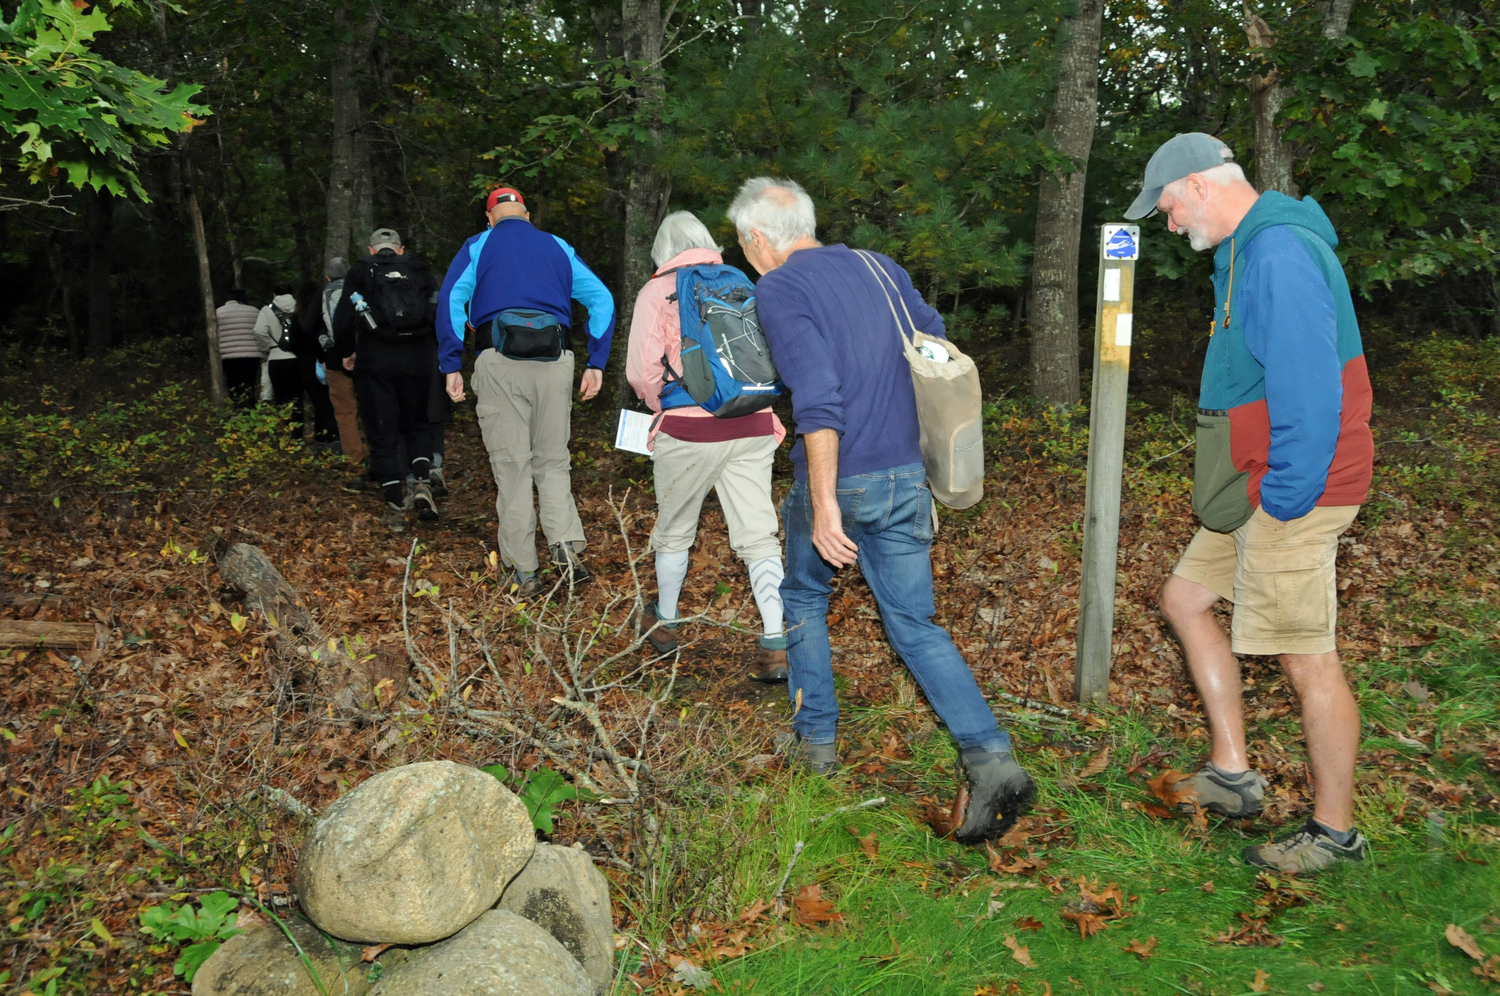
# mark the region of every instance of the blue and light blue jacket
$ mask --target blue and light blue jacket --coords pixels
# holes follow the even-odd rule
[[[436,324],[439,343],[439,365],[443,374],[461,370],[465,323],[481,331],[480,348],[488,347],[487,330],[490,321],[503,310],[520,308],[547,312],[568,329],[571,325],[571,300],[576,300],[588,310],[588,366],[603,370],[611,347],[615,317],[613,297],[600,279],[580,260],[573,248],[557,236],[541,232],[522,217],[505,218],[491,228],[469,239],[451,262],[441,288]]]

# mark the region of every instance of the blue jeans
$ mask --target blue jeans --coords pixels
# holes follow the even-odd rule
[[[844,532],[858,547],[859,566],[877,601],[887,637],[960,747],[1009,752],[1009,734],[999,727],[970,670],[946,632],[932,621],[935,610],[930,550],[933,535],[932,498],[921,463],[838,479],[837,494]],[[781,586],[788,638],[789,696],[796,712],[792,727],[804,742],[818,744],[834,743],[839,712],[833,682],[827,612],[834,569],[820,557],[811,540],[812,512],[807,482],[797,481],[783,503],[782,515],[786,530],[786,574]]]

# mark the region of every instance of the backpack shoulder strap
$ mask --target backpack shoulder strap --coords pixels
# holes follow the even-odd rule
[[[915,351],[912,341],[917,331],[916,327],[893,279],[866,250],[853,250],[874,276],[886,299],[905,352]],[[901,308],[907,320],[904,328],[896,312],[891,291],[896,291],[895,299],[901,301]]]

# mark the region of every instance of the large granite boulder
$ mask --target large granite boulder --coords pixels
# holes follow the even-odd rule
[[[529,860],[535,847],[534,828],[523,803],[490,774],[445,760],[404,765],[374,776],[336,801],[316,823],[302,849],[296,877],[297,898],[312,920],[325,931],[343,939],[367,943],[421,944],[449,937],[496,903],[503,888]]]
[[[488,911],[452,938],[411,952],[404,961],[385,971],[383,978],[369,989],[369,996],[584,996],[594,994],[594,986],[580,964],[551,934],[538,925],[505,909]]]
[[[225,942],[203,965],[192,979],[193,996],[321,996],[320,991],[280,927],[271,923],[259,923]],[[315,926],[300,917],[284,914],[283,920],[309,958],[328,993],[362,996],[369,990],[368,975],[373,966],[361,963],[361,947],[328,940]],[[380,958],[384,969],[405,957],[405,949],[391,949]]]
[[[602,992],[613,978],[613,928],[608,883],[585,850],[539,843],[530,861],[517,877],[507,885],[498,907],[513,912],[543,927],[581,963],[592,981],[595,992]]]

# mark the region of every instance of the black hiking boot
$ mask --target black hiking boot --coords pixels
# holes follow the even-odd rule
[[[989,752],[978,747],[962,751],[962,759],[966,772],[969,800],[964,822],[954,834],[954,839],[963,844],[977,844],[1003,836],[1031,806],[1035,796],[1035,782],[1018,764],[1011,753]]]

